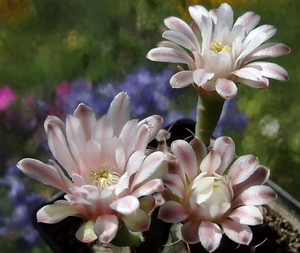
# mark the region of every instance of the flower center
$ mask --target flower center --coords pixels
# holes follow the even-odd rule
[[[100,190],[108,188],[109,186],[117,184],[120,178],[120,175],[112,170],[111,166],[106,164],[102,164],[99,168],[93,169],[95,168],[91,168],[89,171],[89,184],[97,186]]]
[[[215,53],[224,52],[231,53],[231,49],[228,45],[224,45],[222,42],[214,41],[210,44],[209,49],[212,51],[217,52]]]

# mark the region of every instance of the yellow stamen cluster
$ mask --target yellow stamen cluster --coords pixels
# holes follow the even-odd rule
[[[209,49],[217,53],[221,52],[225,52],[229,53],[231,52],[231,48],[227,45],[225,45],[221,42],[215,41],[213,41],[209,47]]]
[[[100,189],[105,189],[112,185],[117,184],[118,180],[119,182],[120,175],[117,173],[113,171],[112,171],[110,166],[106,164],[104,164],[99,167],[100,168],[94,169],[90,169],[89,174],[89,183],[96,186]]]

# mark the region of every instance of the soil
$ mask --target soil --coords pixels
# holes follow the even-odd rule
[[[226,252],[243,253],[295,253],[300,252],[300,235],[299,231],[295,230],[291,224],[280,216],[278,213],[266,205],[265,208],[265,219],[262,225],[252,227],[253,235],[253,239],[249,246],[242,245],[238,245],[230,240],[225,235],[223,238],[220,246],[214,253]],[[69,217],[64,220],[56,224],[49,224],[37,223],[35,225],[45,239],[47,239],[49,244],[55,253],[109,253],[111,251],[107,245],[99,244],[88,244],[78,241],[75,237],[75,233],[83,221],[75,217]],[[206,252],[200,244],[190,245],[190,250],[195,253]],[[48,241],[52,241],[52,246]],[[143,253],[147,253],[144,250]]]

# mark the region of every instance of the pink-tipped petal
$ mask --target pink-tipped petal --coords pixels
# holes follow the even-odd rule
[[[73,194],[67,194],[63,197],[70,203],[68,204],[75,205],[75,204],[84,205],[91,206],[92,204],[90,202],[83,198],[79,196],[77,196]]]
[[[87,142],[91,137],[92,128],[96,122],[96,119],[94,111],[89,107],[82,103],[80,103],[77,107],[73,114],[76,118],[77,117],[80,123],[81,124],[85,134],[85,138]]]
[[[182,226],[181,231],[182,237],[185,242],[189,244],[197,243],[200,240],[198,231],[199,231],[200,222],[199,221],[195,221],[191,220],[193,221],[189,221]]]
[[[186,53],[170,48],[158,47],[160,48],[155,48],[149,51],[146,57],[149,59],[153,61],[165,62],[180,63],[184,63],[189,65],[193,67],[195,67],[195,63],[194,63],[192,58]]]
[[[138,150],[144,151],[146,148],[149,142],[153,140],[162,126],[163,120],[162,116],[154,115],[148,117],[141,121],[137,124],[138,129],[136,145],[135,149]]]
[[[214,171],[219,174],[223,174],[224,171],[229,165],[232,161],[233,158],[235,154],[235,145],[233,141],[230,137],[220,137],[216,139],[213,146],[213,149],[217,151],[219,154],[221,158],[221,164],[217,171]]]
[[[198,86],[202,86],[205,90],[214,90],[209,88],[208,86],[204,86],[204,84],[211,80],[214,76],[215,74],[206,70],[202,69],[197,69],[193,71],[193,77],[194,81]]]
[[[97,239],[97,236],[95,232],[94,231],[94,225],[95,225],[94,221],[90,220],[88,221],[82,225],[76,233],[75,235],[77,239],[85,243],[91,242]]]
[[[226,219],[221,222],[221,223],[224,233],[232,240],[236,242],[236,243],[248,245],[252,239],[252,232],[250,228],[246,225],[241,224],[231,219]]]
[[[269,80],[267,78],[263,77],[262,77],[260,81],[256,81],[242,78],[239,78],[237,81],[246,85],[252,88],[264,88],[269,86]]]
[[[58,204],[53,204],[47,205],[41,208],[37,213],[37,218],[38,222],[48,223],[49,224],[53,224],[58,222],[64,219],[69,216],[78,216],[79,212],[79,211],[76,206],[70,205],[66,203],[56,203]]]
[[[200,223],[199,230],[198,230],[200,241],[203,246],[207,251],[212,252],[217,249],[220,243],[222,236],[222,232],[219,226],[218,225],[207,221],[204,221]]]
[[[116,235],[118,230],[118,222],[119,224],[117,217],[114,215],[104,214],[106,215],[99,216],[96,220],[94,229],[96,234],[101,242],[106,244],[110,242]]]
[[[29,158],[25,158],[18,162],[17,167],[26,175],[30,177],[47,185],[49,185],[57,188],[60,189],[65,192],[69,192],[68,188],[71,183],[66,177],[62,179],[60,174],[56,168],[50,165],[45,164],[37,160]],[[69,184],[65,183],[69,182]]]
[[[144,196],[151,195],[154,193],[158,192],[162,192],[164,188],[164,185],[161,179],[154,179],[147,182],[142,185],[137,189],[133,192],[131,194],[136,197],[138,198]]]
[[[232,206],[249,205],[263,205],[275,200],[276,196],[276,194],[273,189],[267,186],[263,185],[257,185],[249,188],[244,191],[239,195],[237,197],[233,202]]]
[[[266,167],[262,165],[259,165],[254,173],[248,178],[244,181],[239,184],[233,186],[233,192],[234,190],[235,194],[238,194],[244,190],[252,186],[257,185],[261,185],[265,183],[269,177],[270,173],[270,170]]]
[[[70,176],[74,172],[79,174],[79,170],[73,158],[73,156],[70,151],[68,142],[65,135],[59,126],[53,123],[51,123],[47,125],[48,144],[51,151],[54,156],[58,161],[64,168],[68,173]]]
[[[183,88],[193,83],[194,83],[193,74],[193,72],[188,70],[186,71],[181,71],[173,75],[170,80],[170,83],[173,88]]]
[[[128,92],[120,92],[120,93],[116,95],[111,103],[107,113],[107,118],[110,123],[114,128],[114,134],[118,137],[123,127],[128,120],[129,120],[131,111],[131,99],[127,93]]]
[[[217,79],[215,86],[218,93],[222,98],[227,99],[234,97],[237,93],[237,88],[236,84],[232,81],[225,78],[219,78],[221,79]]]
[[[138,170],[131,185],[132,185],[131,191],[132,190],[143,183],[152,179],[159,178],[161,178],[166,172],[167,166],[165,158],[163,153],[159,151],[153,153],[146,157],[142,165],[142,168]]]
[[[263,220],[263,216],[262,213],[259,208],[258,208],[254,206],[241,206],[231,212],[229,216],[229,218],[230,218],[238,222],[239,223],[249,225],[255,225],[262,224]]]
[[[190,181],[191,181],[197,176],[198,172],[197,161],[196,156],[193,149],[192,148],[186,141],[181,140],[177,140],[172,142],[171,147],[172,151],[174,154],[178,159],[181,164],[184,164],[184,170],[186,174]]]
[[[218,152],[212,149],[209,153],[202,161],[200,165],[200,169],[202,172],[206,172],[206,176],[211,176],[219,167],[221,163],[221,158]]]
[[[171,190],[174,194],[181,198],[184,198],[185,190],[185,183],[186,182],[181,180],[183,179],[179,177],[179,175],[175,174],[167,173],[163,178],[163,181],[166,187]],[[185,181],[185,177],[184,179]]]
[[[258,158],[253,155],[243,155],[238,158],[232,165],[229,170],[227,175],[231,178],[232,182],[232,186],[238,184],[242,182],[251,176],[254,172],[259,164],[259,162]]]
[[[115,201],[109,205],[110,207],[111,208],[117,212],[124,215],[130,215],[136,213],[136,212],[139,207],[139,202],[137,198],[133,196],[129,195]]]
[[[183,34],[180,32],[173,30],[168,30],[164,32],[162,36],[163,38],[171,41],[189,50],[193,50],[194,49],[194,45],[192,43],[189,38],[188,38]]]
[[[173,201],[168,201],[162,205],[159,210],[158,217],[160,219],[166,222],[173,223],[178,223],[184,221],[188,216],[189,215],[187,210],[186,210],[184,206],[183,207],[180,203]]]
[[[275,43],[269,42],[271,43],[265,43],[261,45],[251,52],[243,61],[245,63],[259,59],[270,57],[273,57],[271,58],[282,56],[287,54],[290,53],[291,49],[286,45],[282,43]]]
[[[193,138],[190,142],[190,144],[192,147],[196,155],[197,160],[197,164],[198,166],[207,154],[207,149],[205,145],[202,141],[197,138]]]
[[[286,70],[280,66],[274,63],[266,62],[256,62],[246,65],[248,66],[259,67],[262,69],[261,74],[265,77],[270,78],[281,81],[287,81],[289,78],[288,74]]]
[[[220,31],[220,27],[224,33],[224,30],[231,30],[231,29],[233,25],[233,19],[234,15],[232,7],[228,4],[226,3],[222,3],[218,9],[217,12],[217,20],[222,20],[222,22],[217,22],[215,29],[215,30]]]
[[[199,43],[196,36],[195,35],[190,27],[190,26],[180,19],[176,17],[169,17],[164,20],[165,25],[169,28],[169,29],[181,32],[183,34],[188,38],[193,46],[193,49],[200,51]]]
[[[245,13],[237,19],[234,25],[234,26],[241,25],[245,28],[247,34],[248,33],[259,23],[260,20],[260,16],[257,13],[251,12],[247,12]]]

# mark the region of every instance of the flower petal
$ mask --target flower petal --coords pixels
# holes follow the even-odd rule
[[[169,28],[169,29],[181,32],[183,34],[188,38],[193,46],[192,50],[200,50],[199,43],[194,33],[190,27],[190,26],[180,19],[176,17],[169,17],[164,20],[165,25]]]
[[[128,215],[136,213],[136,212],[139,207],[139,202],[137,198],[133,196],[129,195],[122,198],[118,199],[109,205],[110,207],[111,208],[117,212],[124,215]]]
[[[237,19],[234,25],[234,26],[241,25],[245,28],[247,34],[248,33],[259,23],[260,20],[260,16],[257,13],[251,12],[247,12],[245,13]]]
[[[183,199],[185,194],[185,187],[184,183],[180,177],[178,176],[180,175],[168,173],[163,177],[163,181],[165,186],[172,191],[172,193]]]
[[[184,221],[189,215],[188,211],[186,210],[184,206],[177,202],[173,201],[166,201],[159,209],[158,218],[166,222],[171,223],[178,223]]]
[[[232,81],[225,78],[219,78],[221,79],[217,79],[216,84],[216,90],[221,97],[225,99],[228,99],[234,97],[237,93],[237,88],[236,84]]]
[[[139,208],[135,214],[123,216],[122,219],[128,229],[134,232],[140,232],[148,230],[150,226],[151,218],[146,212],[140,209]]]
[[[233,141],[230,137],[220,137],[216,139],[213,146],[213,149],[217,151],[219,154],[221,158],[221,164],[217,171],[214,171],[217,173],[221,175],[224,171],[229,165],[232,161],[235,154],[235,145]]]
[[[199,231],[200,222],[192,220],[193,221],[189,221],[182,226],[181,231],[182,237],[185,242],[189,244],[197,243],[200,240],[198,231]]]
[[[271,43],[266,43],[262,44],[259,46],[248,55],[247,55],[243,61],[243,63],[247,63],[255,60],[270,57],[275,57],[282,56],[287,54],[291,51],[289,47],[282,43],[275,43],[269,42]]]
[[[270,173],[270,170],[266,167],[262,165],[259,165],[254,173],[244,181],[239,184],[237,184],[233,186],[233,192],[234,190],[235,194],[238,194],[244,190],[252,186],[256,185],[260,185],[265,183],[269,177]]]
[[[99,216],[96,220],[94,230],[95,228],[95,232],[99,239],[101,243],[108,243],[116,236],[118,229],[118,225],[119,223],[117,217],[114,215],[104,214],[106,215]]]
[[[85,136],[86,141],[88,141],[91,137],[92,128],[96,122],[96,119],[94,111],[89,107],[82,103],[80,103],[75,110],[73,114],[79,121],[82,126],[83,130],[84,130]]]
[[[131,99],[127,93],[128,92],[121,92],[115,96],[111,103],[107,113],[107,118],[114,130],[114,135],[119,136],[120,133],[123,127],[129,119],[130,118],[131,108]]]
[[[268,203],[272,201],[276,198],[276,194],[273,189],[267,186],[263,185],[257,185],[249,188],[244,191],[233,201],[232,206],[249,205],[263,205]]]
[[[222,236],[222,232],[219,226],[218,225],[207,221],[204,221],[200,223],[199,230],[198,230],[200,241],[203,246],[207,251],[212,252],[217,249],[220,243]]]
[[[45,184],[46,185],[50,185],[59,189],[60,189],[65,192],[70,192],[68,188],[70,187],[71,183],[63,174],[61,171],[61,173],[53,166],[45,164],[36,159],[26,158],[18,162],[17,167],[26,175],[32,178]]]
[[[142,166],[138,171],[135,176],[131,185],[131,192],[143,183],[147,183],[146,182],[156,178],[161,178],[166,172],[167,166],[165,158],[163,153],[159,151],[157,151],[147,156],[143,162]]]
[[[154,193],[158,192],[162,192],[164,188],[164,187],[163,183],[161,179],[154,179],[147,182],[142,185],[137,189],[133,192],[130,194],[138,198],[144,196],[151,195]]]
[[[68,173],[71,176],[73,172],[80,174],[76,164],[70,151],[68,142],[67,141],[66,136],[64,132],[58,124],[52,123],[52,119],[48,116],[45,122],[45,123],[47,130],[46,130],[48,137],[48,144],[51,151],[54,156],[57,160],[63,167]]]
[[[172,76],[170,80],[170,83],[173,88],[183,88],[189,85],[194,83],[193,74],[193,72],[191,71],[180,71]]]
[[[191,181],[197,176],[198,172],[197,161],[195,153],[193,149],[186,141],[182,140],[174,140],[171,145],[171,149],[173,153],[178,159],[180,164],[182,164],[185,172],[190,181]]]
[[[208,90],[209,90],[208,87],[203,85],[204,84],[213,78],[215,74],[206,70],[202,69],[197,69],[193,71],[193,77],[194,81],[198,86],[202,86],[203,89]],[[212,90],[214,90],[213,88]]]
[[[237,243],[241,244],[245,244],[248,245],[252,239],[252,232],[250,228],[246,225],[241,224],[233,220],[229,219],[226,219],[219,223],[223,226],[222,227],[224,232],[229,238]]]
[[[41,208],[37,213],[37,218],[38,222],[41,222],[51,224],[56,223],[64,219],[69,216],[78,216],[79,212],[79,211],[76,206],[71,205],[66,203],[56,203],[58,204],[53,204],[47,205]]]
[[[254,172],[259,164],[259,162],[258,158],[253,155],[243,155],[238,158],[231,166],[227,174],[231,179],[232,181],[232,185],[234,185],[238,184],[242,182],[251,176]]]
[[[211,176],[219,167],[221,163],[221,158],[218,152],[212,149],[208,154],[202,161],[200,165],[200,169],[202,172],[206,172],[206,176]]]
[[[256,67],[258,66],[262,68],[261,73],[264,77],[275,79],[281,81],[287,81],[289,78],[288,74],[286,70],[280,66],[274,63],[266,62],[256,62],[246,65],[249,67]]]
[[[238,223],[250,225],[255,225],[262,224],[263,222],[263,217],[262,213],[259,208],[258,208],[254,206],[241,206],[234,210],[233,210],[229,216],[229,218],[230,218],[238,222]]]
[[[166,39],[170,40],[170,41],[179,45],[189,50],[194,50],[194,46],[190,40],[182,33],[178,31],[172,30],[166,30],[162,35],[163,38]]]
[[[154,61],[165,62],[180,63],[184,63],[189,65],[195,68],[195,64],[192,58],[186,53],[170,48],[162,47],[158,47],[160,48],[155,48],[149,51],[146,57],[150,60]]]
[[[85,223],[80,228],[76,233],[75,235],[77,239],[85,243],[91,242],[98,238],[95,232],[94,231],[94,225],[95,225],[94,221],[90,220]]]

